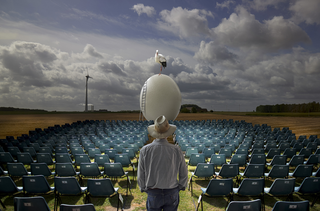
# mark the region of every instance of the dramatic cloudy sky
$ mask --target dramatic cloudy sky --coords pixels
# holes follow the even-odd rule
[[[30,0],[0,0],[0,106],[30,108],[63,111],[84,111],[86,67],[93,79],[89,79],[89,103],[94,104],[95,109],[122,110],[139,110],[139,95],[145,81],[160,70],[160,66],[154,62],[154,54],[157,49],[166,57],[168,64],[163,73],[174,79],[181,91],[183,104],[192,103],[211,110],[252,111],[259,105],[271,104],[320,102],[320,0],[177,0],[147,1],[125,0],[121,1],[103,0],[88,1],[84,0],[46,0],[42,1]]]

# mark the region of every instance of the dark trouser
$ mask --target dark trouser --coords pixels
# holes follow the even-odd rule
[[[167,211],[175,211],[178,209],[179,201],[179,188],[177,187],[178,188],[168,189],[148,189],[147,193],[148,195],[146,206],[148,211],[162,211],[160,210]]]

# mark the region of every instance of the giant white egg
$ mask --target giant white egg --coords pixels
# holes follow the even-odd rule
[[[155,120],[158,116],[163,115],[169,120],[174,120],[179,113],[181,105],[181,94],[179,88],[173,79],[168,76],[163,74],[159,75],[158,74],[150,77],[145,83],[142,88],[140,95],[140,108],[144,116],[148,120]]]

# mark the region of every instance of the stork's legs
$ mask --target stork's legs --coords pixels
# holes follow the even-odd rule
[[[161,66],[159,75],[161,75],[162,71],[162,66]]]

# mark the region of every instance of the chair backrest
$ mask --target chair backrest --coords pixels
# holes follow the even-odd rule
[[[235,177],[238,175],[239,175],[239,165],[237,164],[223,164],[219,172],[219,176],[226,178]]]
[[[250,162],[248,163],[253,164],[266,164],[266,158],[265,154],[253,154],[251,157]]]
[[[309,211],[309,201],[307,200],[305,201],[277,201],[274,205],[272,211],[293,211],[291,210],[300,211]]]
[[[288,176],[289,172],[289,166],[287,165],[274,165],[271,169],[268,175],[268,177],[275,178],[284,178]]]
[[[272,165],[286,165],[286,161],[287,159],[286,155],[275,155],[272,160],[270,164],[270,165],[274,166]]]
[[[97,163],[81,163],[80,166],[80,175],[87,177],[96,177],[101,176],[101,172]]]
[[[239,187],[238,194],[246,196],[257,196],[264,193],[264,178],[253,179],[249,178],[246,178],[242,180]]]
[[[203,153],[199,154],[200,153],[194,153],[190,155],[190,159],[189,160],[188,165],[193,166],[197,166],[198,163],[205,163],[205,157]]]
[[[265,165],[263,164],[249,164],[244,171],[244,177],[252,178],[256,178],[263,177],[264,175],[265,169]]]
[[[11,176],[16,177],[20,177],[24,175],[28,175],[29,173],[24,166],[23,163],[8,163],[7,166],[8,170],[8,174]]]
[[[97,148],[91,148],[88,150],[88,154],[91,160],[92,159],[94,158],[96,154],[100,155],[101,153],[101,151]]]
[[[51,156],[51,154],[47,153],[37,153],[37,162],[40,163],[46,163],[48,165],[52,165],[54,162]]]
[[[35,158],[37,154],[35,149],[32,147],[24,147],[23,150],[23,152],[27,152],[30,153],[31,157]]]
[[[259,199],[255,199],[257,200],[245,201],[232,201],[229,203],[227,208],[226,211],[260,211],[261,209],[261,200]]]
[[[298,192],[305,194],[306,193],[319,193],[320,191],[320,177],[306,177],[303,181],[300,186],[295,188],[295,191]]]
[[[59,177],[68,177],[75,176],[77,175],[75,170],[72,164],[70,163],[56,163],[55,169],[56,173]]]
[[[130,165],[131,163],[130,159],[128,155],[129,154],[123,153],[125,154],[116,154],[115,157],[114,162],[117,163],[121,163],[123,167],[126,167]]]
[[[12,156],[9,152],[0,152],[0,163],[10,163],[14,162],[14,160]]]
[[[108,178],[105,178],[101,179],[88,179],[87,182],[87,189],[90,195],[93,196],[110,196],[114,194],[116,192],[112,183],[110,179]]]
[[[211,196],[225,196],[231,194],[233,190],[233,182],[232,178],[229,178],[225,179],[211,179],[208,185],[206,190],[206,194],[210,195]]]
[[[281,152],[280,149],[276,148],[270,148],[267,154],[267,158],[272,158],[276,155],[280,155]]]
[[[81,188],[79,183],[75,177],[55,177],[54,180],[55,187],[55,191],[61,194],[68,195],[77,195],[82,193]]]
[[[14,210],[19,211],[50,211],[50,208],[49,208],[47,203],[43,197],[41,196],[38,196],[34,197],[14,197]]]
[[[298,177],[310,177],[312,175],[313,165],[309,165],[299,164],[295,169],[292,176],[297,178]]]
[[[214,168],[214,164],[210,163],[198,163],[196,168],[194,172],[194,175],[198,177],[211,177],[213,176],[215,172]]]
[[[6,148],[8,149],[8,153],[9,151],[12,156],[13,157],[17,157],[17,153],[19,152],[20,154],[20,151],[18,147],[14,146]]]
[[[230,158],[232,154],[231,148],[221,148],[219,152],[220,155],[223,154],[227,157]]]
[[[125,172],[124,171],[121,163],[105,163],[104,166],[104,174],[110,177],[123,177],[121,176],[125,175]]]
[[[71,154],[73,155],[80,154],[84,154],[84,151],[82,147],[71,147],[70,150],[71,150]]]
[[[95,160],[94,160],[98,165],[99,166],[104,166],[104,163],[110,163],[110,160],[108,155],[106,154],[101,155],[100,153],[100,155],[98,154],[95,155]]]
[[[84,211],[96,211],[94,205],[92,204],[75,205],[73,205],[61,204],[60,207],[60,211],[81,211],[79,210]]]
[[[247,155],[245,154],[235,154],[231,157],[230,164],[238,164],[240,166],[244,166],[246,165],[246,161]]]
[[[215,149],[212,147],[206,147],[203,149],[203,153],[205,156],[205,158],[211,158],[212,154],[215,154]]]
[[[88,155],[86,154],[76,154],[74,155],[75,159],[75,164],[78,166],[82,165],[80,164],[83,163],[90,163],[91,161]]]
[[[29,152],[20,152],[22,153],[17,153],[17,158],[18,162],[20,162],[24,164],[30,164],[34,162],[33,158],[32,157]]]
[[[11,178],[12,177],[6,176],[2,176],[4,177],[0,177],[0,193],[10,194],[11,193],[15,193],[19,191],[19,190],[14,182]]]
[[[303,148],[299,151],[299,155],[300,155],[304,156],[304,158],[308,158],[312,153],[312,149],[310,148]]]
[[[46,179],[43,175],[36,175],[32,176],[23,176],[23,190],[28,193],[35,194],[43,194],[48,192],[52,190]]]
[[[47,164],[45,163],[32,163],[31,166],[31,173],[32,175],[36,175],[51,176],[52,174],[52,173]]]
[[[72,163],[72,160],[69,154],[67,153],[58,153],[55,155],[55,159],[56,163]]]
[[[292,158],[295,154],[296,156],[296,153],[297,149],[295,148],[286,148],[283,153],[283,155],[286,155],[287,157],[288,158]]]
[[[117,153],[115,149],[107,149],[105,150],[105,154],[107,154],[108,155],[110,159],[114,160],[115,158],[115,156]]]
[[[291,178],[287,179],[278,178],[274,180],[274,181],[270,187],[269,193],[275,196],[288,195],[293,193],[294,192],[295,182],[295,178]]]
[[[188,147],[186,150],[185,156],[186,158],[190,158],[191,154],[198,153],[199,153],[198,148],[194,147]]]
[[[302,155],[294,155],[291,159],[288,164],[290,166],[298,166],[299,164],[303,164],[304,160],[304,156]]]
[[[221,154],[217,155],[218,154],[212,154],[210,161],[210,163],[212,163],[216,166],[223,166],[221,165],[226,164],[226,158],[225,154]]]

